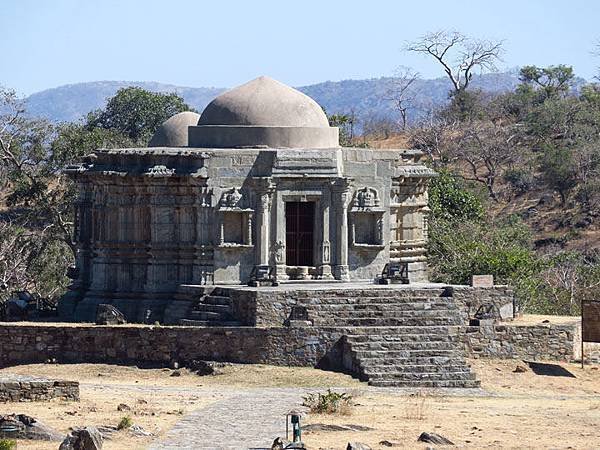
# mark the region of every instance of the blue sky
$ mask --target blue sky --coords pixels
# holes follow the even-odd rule
[[[597,74],[600,59],[591,55],[594,45],[600,38],[600,2],[595,0],[547,1],[526,0],[478,1],[449,1],[305,0],[299,1],[143,0],[0,0],[0,53],[2,57],[0,83],[25,94],[69,83],[102,80],[157,81],[187,86],[233,86],[263,74],[296,86],[331,80],[368,78],[392,75],[397,65],[411,66],[427,78],[442,76],[439,67],[423,57],[401,51],[405,42],[437,29],[454,29],[475,37],[505,40],[504,68],[534,63],[543,66],[562,63],[573,65],[577,75],[590,79]]]

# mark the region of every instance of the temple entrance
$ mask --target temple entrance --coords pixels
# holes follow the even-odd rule
[[[315,206],[315,202],[285,202],[286,231],[286,266],[314,266],[314,260],[313,256],[314,242]]]

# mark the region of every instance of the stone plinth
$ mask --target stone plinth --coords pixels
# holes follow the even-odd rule
[[[57,380],[19,375],[10,375],[2,374],[0,377],[0,402],[39,401],[47,401],[56,398],[75,401],[79,401],[79,383],[75,381]]]

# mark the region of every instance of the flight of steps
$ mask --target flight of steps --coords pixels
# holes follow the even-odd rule
[[[343,358],[345,367],[356,376],[374,386],[471,388],[480,386],[464,358],[464,351],[457,334],[458,326],[462,323],[458,308],[451,297],[451,289],[375,289],[356,291],[323,291],[317,296],[299,301],[306,307],[315,326],[338,327],[347,328],[344,344]]]
[[[233,313],[231,301],[228,290],[218,287],[211,290],[207,290],[192,306],[186,318],[178,320],[180,325],[191,326],[241,326],[240,322],[236,321]]]

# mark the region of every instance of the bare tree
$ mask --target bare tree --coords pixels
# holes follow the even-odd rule
[[[424,54],[434,58],[443,68],[453,87],[452,94],[458,94],[466,90],[472,80],[473,72],[478,69],[482,71],[493,71],[497,69],[496,65],[501,59],[503,42],[476,39],[470,38],[456,31],[449,31],[441,30],[424,35],[418,40],[407,44],[405,48],[408,51]]]
[[[24,104],[12,90],[0,88],[0,170],[5,174],[9,174],[11,179],[19,181],[18,188],[12,189],[6,200],[10,204],[23,204],[31,214],[21,214],[21,222],[36,222],[42,226],[43,232],[66,243],[74,254],[76,250],[72,237],[72,212],[64,200],[64,192],[68,189],[63,182],[64,177],[49,159],[49,149],[54,129],[47,121],[30,119],[25,114]]]
[[[413,85],[420,77],[419,73],[408,67],[402,67],[397,68],[386,94],[386,99],[390,100],[400,115],[402,129],[405,131],[408,119],[408,109],[412,107],[414,102],[415,96]]]
[[[483,184],[486,188],[489,195],[494,201],[498,201],[498,193],[496,189],[496,183],[500,176],[508,169],[514,166],[521,154],[520,135],[516,126],[506,125],[490,120],[472,121],[461,125],[451,140],[449,153],[454,160],[467,165],[469,175],[464,175],[465,179]]]

